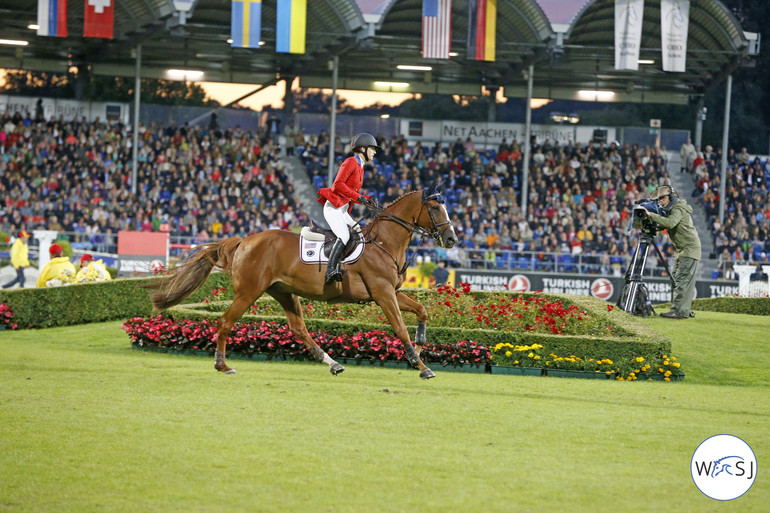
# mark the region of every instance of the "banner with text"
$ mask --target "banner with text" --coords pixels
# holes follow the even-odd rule
[[[616,304],[624,287],[624,278],[612,276],[589,276],[577,274],[567,274],[473,270],[455,270],[455,271],[453,284],[456,288],[461,282],[470,284],[472,290],[507,290],[521,292],[529,292],[540,291],[548,293],[558,293],[588,295]],[[738,294],[738,281],[728,281],[704,280],[696,282],[695,298],[711,298]],[[650,301],[655,304],[665,303],[671,301],[671,284],[667,278],[645,278],[643,282],[648,289]]]
[[[644,5],[644,0],[615,0],[615,69],[622,70],[638,70],[638,63],[640,52]]]
[[[130,108],[128,104],[109,102],[94,102],[71,100],[65,100],[49,98],[42,98],[41,106],[46,120],[62,117],[66,121],[71,121],[76,118],[80,119],[84,117],[89,121],[95,121],[98,117],[101,121],[129,123]],[[29,113],[30,118],[35,119],[37,104],[39,98],[35,97],[0,95],[0,112],[21,113],[24,117]]]
[[[662,59],[662,70],[672,72],[685,72],[686,60],[688,33],[690,4],[690,0],[661,0],[661,37]]]
[[[524,143],[525,123],[478,122],[443,120],[438,121],[401,118],[400,123],[400,131],[409,141],[440,142],[444,144],[453,143],[459,138],[464,142],[469,136],[477,148],[496,148],[504,139],[508,143],[516,141],[520,144]],[[531,127],[532,135],[540,145],[547,140],[552,142],[557,141],[560,145],[580,141],[584,142],[592,140],[594,129],[607,130],[607,142],[617,139],[616,128],[590,126],[532,125]]]

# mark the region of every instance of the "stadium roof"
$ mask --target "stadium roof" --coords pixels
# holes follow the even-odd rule
[[[687,73],[663,73],[660,64],[660,4],[652,1],[645,2],[641,59],[655,60],[653,65],[641,65],[638,72],[614,70],[614,0],[591,0],[565,25],[552,25],[535,0],[498,0],[497,60],[493,63],[466,60],[468,0],[454,0],[452,10],[452,50],[458,54],[447,60],[421,59],[421,0],[392,0],[382,3],[374,13],[363,14],[354,0],[308,0],[306,55],[275,53],[275,1],[262,2],[262,38],[266,44],[258,50],[229,47],[231,0],[198,0],[191,14],[182,24],[170,0],[115,0],[115,40],[82,38],[83,0],[69,0],[69,38],[39,37],[27,26],[36,22],[37,4],[32,0],[0,0],[1,38],[29,41],[28,47],[0,45],[0,67],[63,72],[73,65],[88,64],[93,73],[132,77],[135,72],[135,44],[142,44],[142,76],[164,79],[167,68],[201,69],[206,81],[264,84],[278,78],[299,76],[302,87],[331,87],[333,79],[328,62],[339,54],[339,88],[378,91],[377,81],[404,82],[410,85],[389,91],[479,95],[483,87],[504,87],[506,96],[526,96],[526,82],[521,71],[534,64],[534,96],[558,99],[578,99],[577,90],[613,90],[615,101],[682,103],[703,94],[747,60],[751,52],[749,39],[727,8],[718,0],[700,0],[691,4]],[[429,71],[401,71],[397,65],[431,66]]]

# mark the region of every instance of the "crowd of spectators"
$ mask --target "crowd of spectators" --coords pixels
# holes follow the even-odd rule
[[[261,131],[254,133],[239,128],[220,130],[214,126],[190,128],[186,126],[140,126],[136,194],[132,193],[132,136],[130,126],[96,120],[33,119],[17,113],[0,116],[0,182],[2,230],[8,234],[15,234],[22,230],[46,229],[72,233],[73,240],[88,249],[114,252],[118,230],[165,231],[199,242],[231,235],[244,235],[269,228],[300,229],[307,217],[285,172],[273,139]]]
[[[770,197],[767,190],[770,185],[770,163],[757,157],[752,158],[745,147],[738,154],[732,149],[728,150],[725,189],[725,200],[724,223],[719,220],[721,150],[715,151],[707,145],[704,152],[694,150],[694,158],[691,166],[685,166],[684,170],[690,172],[694,186],[692,194],[704,208],[720,271],[722,277],[733,278],[732,265],[737,262],[762,263],[767,264],[770,251]]]
[[[161,231],[197,242],[277,228],[299,230],[308,217],[285,171],[282,153],[300,156],[316,189],[325,186],[331,142],[327,133],[306,135],[287,126],[282,150],[273,134],[212,126],[140,126],[136,194],[132,193],[132,136],[130,126],[96,120],[33,119],[28,116],[6,113],[0,119],[0,178],[2,230],[9,234],[41,228],[71,233],[75,242],[85,242],[89,250],[114,252],[118,230]],[[448,253],[423,240],[418,247],[455,266],[467,265],[616,273],[637,246],[636,232],[627,230],[634,200],[645,198],[661,184],[670,184],[664,154],[657,148],[609,142],[559,144],[548,140],[533,144],[525,213],[520,207],[523,149],[520,141],[504,141],[496,148],[477,148],[471,138],[447,144],[410,143],[404,136],[378,137],[382,150],[365,174],[364,189],[385,204],[441,178],[445,185],[448,211],[461,243]],[[725,223],[718,223],[719,154],[708,147],[704,153],[695,152],[690,167],[695,187],[692,193],[705,209],[719,259],[767,261],[770,202],[767,192],[769,171],[767,163],[730,150]],[[338,136],[333,145],[339,161],[349,150]],[[672,258],[674,248],[662,237],[666,258]]]

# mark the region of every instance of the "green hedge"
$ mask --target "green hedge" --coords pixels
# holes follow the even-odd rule
[[[770,315],[770,298],[766,297],[762,298],[757,298],[728,296],[726,297],[712,298],[694,299],[692,309],[698,311],[709,311],[727,313],[739,313],[753,315],[766,316]]]
[[[470,340],[491,348],[501,342],[522,345],[541,344],[545,347],[545,354],[554,353],[561,356],[575,355],[609,359],[620,361],[633,357],[642,356],[649,360],[671,351],[671,342],[669,338],[654,330],[636,318],[618,309],[608,312],[606,302],[595,298],[570,296],[553,294],[548,296],[566,302],[573,302],[593,315],[608,317],[613,324],[618,326],[623,336],[605,337],[556,335],[526,332],[506,332],[482,329],[474,329],[433,326],[429,323],[427,333],[429,343],[453,344],[465,340]],[[390,325],[309,318],[305,317],[305,323],[310,331],[323,331],[333,335],[337,335],[378,330],[396,336]],[[184,319],[197,320],[217,320],[228,303],[224,302],[185,304],[167,310],[164,315],[177,321]],[[281,324],[287,324],[285,316],[263,316],[247,313],[239,320],[243,323],[265,321],[275,321]],[[410,333],[413,337],[417,326],[409,326]],[[473,294],[480,299],[487,294]],[[259,301],[273,301],[272,298],[264,298]]]
[[[0,290],[0,303],[7,303],[13,314],[13,321],[20,328],[43,328],[131,318],[131,317],[153,315],[153,310],[149,297],[150,291],[137,286],[150,283],[158,279],[154,278],[122,279],[107,282],[76,284],[62,287],[4,290]],[[212,297],[212,290],[220,288],[232,288],[229,273],[212,273],[202,287],[186,300],[195,303],[202,301],[204,297]]]

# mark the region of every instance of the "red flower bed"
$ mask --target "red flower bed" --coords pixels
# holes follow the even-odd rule
[[[176,321],[158,316],[146,318],[136,317],[124,322],[122,326],[134,343],[141,346],[158,346],[176,350],[205,351],[213,354],[216,344],[217,330],[215,321],[196,321],[186,320]],[[295,338],[288,326],[274,321],[270,322],[261,321],[250,323],[236,323],[228,339],[228,353],[282,355],[311,358],[303,342]],[[406,361],[402,341],[382,331],[370,331],[347,335],[331,335],[326,332],[311,332],[311,337],[333,358],[363,359],[373,361]],[[422,357],[426,363],[439,363],[443,365],[459,365],[464,364],[485,365],[490,362],[490,353],[487,347],[468,341],[455,344],[428,344],[423,348]]]
[[[0,304],[0,325],[7,329],[17,330],[18,325],[13,322],[13,313],[7,304],[4,302]]]

